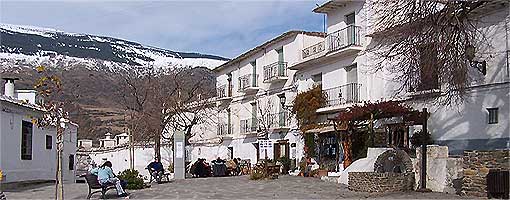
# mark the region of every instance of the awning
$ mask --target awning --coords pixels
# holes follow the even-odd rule
[[[333,126],[331,125],[329,126],[327,126],[319,128],[311,129],[306,131],[306,133],[313,133],[318,134],[323,133],[334,132],[335,130]]]

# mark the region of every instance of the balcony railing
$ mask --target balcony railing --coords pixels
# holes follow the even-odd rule
[[[326,95],[326,106],[332,106],[344,104],[349,103],[355,103],[359,102],[359,89],[360,84],[356,83],[350,83],[345,85],[328,89],[323,90],[323,91]]]
[[[353,25],[349,25],[349,26],[334,32],[327,35],[326,39],[328,52],[335,51],[352,45],[356,45],[359,46],[360,44],[360,27]]]
[[[228,85],[222,85],[217,88],[217,98],[223,98],[232,97],[232,87],[228,87]]]
[[[230,135],[234,133],[233,132],[232,125],[230,124],[223,123],[225,124],[218,124],[218,126],[217,135],[220,136]]]
[[[287,77],[287,62],[283,62],[279,61],[263,67],[263,74],[264,82],[269,82],[273,80],[276,80],[283,77]]]
[[[268,128],[277,128],[288,127],[290,123],[289,116],[289,112],[287,111],[281,111],[283,112],[269,114],[266,120]]]
[[[258,80],[258,74],[247,74],[240,77],[239,78],[239,91],[243,91],[250,88],[258,87],[257,78]]]
[[[249,133],[256,132],[258,127],[258,119],[256,118],[250,118],[248,119],[240,120],[240,132],[241,134],[245,134]]]
[[[303,59],[320,53],[324,51],[325,49],[325,43],[326,42],[322,41],[318,43],[306,48],[302,50],[302,55]]]

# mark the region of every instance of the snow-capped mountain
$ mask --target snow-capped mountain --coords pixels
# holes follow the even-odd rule
[[[92,69],[96,69],[102,67],[107,67],[127,65],[135,66],[146,65],[153,65],[157,67],[172,67],[185,66],[213,68],[220,65],[229,59],[218,56],[195,53],[178,52],[144,45],[135,42],[109,37],[75,33],[68,33],[54,29],[26,26],[4,24],[0,24],[0,58],[2,62],[11,61],[16,61],[17,64],[28,65],[36,65],[41,63],[56,62],[65,62],[64,67],[71,67],[75,64],[85,65]],[[3,68],[8,64],[4,63]]]
[[[79,138],[100,138],[105,132],[118,133],[124,131],[126,124],[124,115],[126,108],[119,104],[119,93],[122,93],[117,85],[122,84],[123,79],[112,75],[117,73],[123,69],[130,69],[134,66],[175,67],[186,66],[194,67],[193,70],[204,71],[204,76],[214,76],[212,71],[197,67],[203,67],[211,69],[229,60],[222,57],[197,53],[184,53],[147,46],[134,42],[110,37],[71,33],[45,28],[0,24],[0,77],[13,77],[20,78],[16,83],[16,89],[32,89],[38,75],[34,68],[42,64],[58,73],[63,82],[63,93],[73,98],[74,104],[67,108],[73,121],[79,124]],[[0,91],[4,86],[0,83]],[[216,87],[212,83],[209,87]]]

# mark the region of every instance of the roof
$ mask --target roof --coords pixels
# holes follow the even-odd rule
[[[352,0],[330,0],[314,9],[313,12],[318,13],[328,13],[335,10],[339,8],[345,7],[347,3],[352,2]]]
[[[15,98],[4,95],[0,95],[0,101],[2,101],[10,103],[27,108],[43,112],[46,112],[46,109],[45,109],[41,106],[34,104],[32,104],[27,101],[19,100]]]
[[[255,54],[271,45],[272,45],[288,38],[295,36],[299,34],[303,34],[311,36],[324,37],[326,36],[326,33],[322,32],[314,32],[295,30],[291,30],[280,35],[256,47],[246,52],[227,62],[213,69],[214,72],[218,72],[218,71],[223,69],[226,67],[231,66],[236,63],[238,63],[242,60],[247,58]]]

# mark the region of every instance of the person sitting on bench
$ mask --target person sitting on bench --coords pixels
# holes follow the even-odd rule
[[[151,174],[151,176],[155,178],[158,183],[161,183],[162,176],[164,175],[164,168],[162,164],[159,160],[158,158],[154,158],[156,159],[148,165],[147,168]]]
[[[90,172],[98,177],[98,181],[102,186],[106,186],[107,185],[112,184],[116,186],[117,193],[119,197],[125,197],[129,195],[124,191],[122,184],[126,184],[114,175],[112,168],[112,164],[110,161],[106,161],[101,167],[92,169]]]

